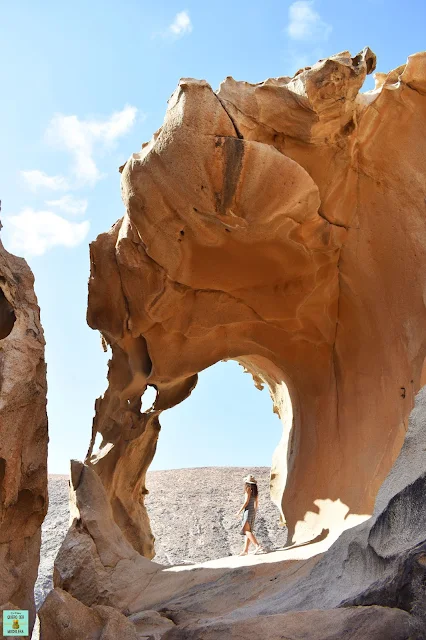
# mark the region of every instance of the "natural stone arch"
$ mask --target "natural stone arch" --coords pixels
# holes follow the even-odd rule
[[[105,485],[116,521],[136,548],[151,558],[153,543],[143,504],[145,474],[155,452],[161,412],[184,400],[195,386],[198,372],[224,358],[248,360],[266,377],[269,366],[281,372],[297,409],[289,452],[284,445],[277,460],[282,480],[276,484],[294,542],[312,540],[325,529],[335,535],[351,522],[346,515],[361,516],[371,513],[377,489],[400,449],[426,351],[425,308],[422,295],[425,254],[424,181],[416,138],[423,129],[421,62],[413,55],[406,67],[381,79],[376,94],[365,99],[357,95],[367,73],[374,69],[374,56],[368,49],[353,59],[346,51],[290,78],[278,78],[254,86],[227,79],[216,95],[204,81],[183,80],[171,98],[163,129],[122,167],[122,190],[126,215],[91,245],[88,322],[112,348],[108,391],[97,401],[91,450],[97,431],[103,435],[104,447],[90,460]],[[139,401],[148,383],[159,391],[152,411],[141,414]],[[416,273],[416,282],[407,289],[405,273]],[[410,216],[402,215],[409,200]],[[410,184],[409,193],[399,185]]]

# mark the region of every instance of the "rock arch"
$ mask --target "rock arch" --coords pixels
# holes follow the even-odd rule
[[[161,412],[186,399],[196,384],[198,372],[222,359],[237,359],[269,384],[279,414],[286,417],[283,381],[288,387],[295,413],[274,461],[273,499],[282,505],[293,542],[307,542],[326,530],[335,536],[352,522],[371,513],[377,490],[399,451],[426,354],[426,313],[423,297],[426,238],[424,156],[426,145],[418,142],[424,131],[424,55],[411,56],[406,66],[379,79],[375,92],[359,95],[366,74],[374,70],[375,56],[368,48],[352,59],[346,51],[298,72],[294,78],[271,79],[255,86],[228,78],[216,94],[206,82],[183,79],[170,100],[163,127],[121,169],[125,216],[91,245],[88,324],[99,330],[112,351],[106,394],[97,401],[88,461],[101,477],[112,505],[115,519],[133,546],[147,557],[153,557],[153,541],[143,503],[145,473],[155,453]],[[148,383],[158,390],[153,410],[141,414],[141,399]],[[96,433],[104,436],[100,453],[91,454]]]

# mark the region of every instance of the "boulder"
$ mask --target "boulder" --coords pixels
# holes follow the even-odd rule
[[[49,594],[39,612],[40,622],[40,640],[139,640],[136,630],[132,622],[115,609],[107,606],[101,606],[87,607],[67,593],[59,589],[54,589]]]

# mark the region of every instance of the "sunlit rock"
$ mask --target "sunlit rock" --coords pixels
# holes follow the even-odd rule
[[[122,195],[126,210],[124,217],[91,245],[88,322],[111,348],[108,390],[97,402],[92,441],[87,461],[98,473],[106,489],[116,521],[133,547],[147,557],[154,557],[153,540],[144,506],[145,473],[154,455],[160,430],[159,413],[183,401],[196,385],[198,372],[222,359],[238,359],[259,381],[268,383],[275,408],[283,423],[283,438],[274,455],[271,478],[271,494],[289,528],[289,540],[299,544],[327,534],[335,538],[343,529],[371,515],[377,490],[400,450],[426,354],[426,313],[423,294],[426,279],[425,138],[424,53],[409,57],[409,62],[380,80],[380,88],[364,102],[358,94],[367,74],[375,70],[375,55],[368,48],[353,58],[345,51],[298,72],[294,78],[276,78],[254,85],[227,78],[216,95],[205,81],[183,79],[171,98],[162,128],[122,168]],[[156,401],[151,411],[141,413],[141,396],[149,384],[157,389]],[[99,454],[92,453],[96,433],[104,438]]]
[[[38,304],[34,291],[34,277],[25,260],[9,254],[0,241],[0,607],[8,603],[14,608],[28,609],[30,613],[30,626],[34,623],[35,611],[33,590],[36,579],[39,560],[41,525],[47,510],[47,460],[46,367],[44,359],[44,340]]]

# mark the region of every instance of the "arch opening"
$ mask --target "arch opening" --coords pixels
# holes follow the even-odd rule
[[[162,426],[155,458],[147,473],[146,486],[149,492],[144,501],[155,538],[155,562],[174,564],[204,561],[237,554],[241,551],[240,518],[234,517],[243,500],[243,478],[250,472],[257,478],[260,495],[260,506],[255,525],[255,533],[265,549],[276,550],[285,546],[287,535],[286,527],[280,526],[281,500],[276,504],[271,498],[271,458],[282,436],[282,427],[265,382],[238,361],[220,361],[200,373],[197,385],[190,397],[177,406],[163,413],[160,420]]]
[[[278,367],[264,357],[248,355],[220,361],[208,367],[199,374],[198,382],[186,396],[186,400],[175,403],[173,407],[161,412],[161,430],[153,428],[159,413],[155,408],[157,400],[161,400],[161,394],[156,385],[148,384],[138,403],[141,408],[139,415],[145,424],[144,436],[151,441],[152,459],[145,458],[142,471],[139,476],[139,505],[145,513],[145,497],[152,487],[146,477],[147,471],[155,481],[155,475],[160,470],[184,467],[228,467],[240,469],[239,473],[242,477],[254,469],[260,469],[262,486],[263,501],[269,505],[267,511],[269,526],[262,525],[263,531],[269,530],[267,546],[271,546],[269,538],[272,530],[273,547],[284,546],[286,542],[285,518],[282,499],[286,480],[288,446],[292,432],[294,412],[289,390]],[[241,439],[244,431],[235,424],[242,425],[249,416],[250,410],[256,412],[257,432],[253,432],[253,423],[246,435],[251,441],[246,450],[247,456],[230,454],[223,463],[211,456],[206,456],[198,463],[190,462],[188,455],[182,465],[178,449],[182,450],[190,435],[187,428],[180,428],[183,421],[187,421],[189,415],[193,413],[193,421],[199,425],[199,434],[207,432],[207,438],[203,445],[213,451],[215,438],[209,440],[208,433],[215,429],[214,420],[220,421],[238,433]],[[112,469],[115,443],[112,438],[102,438],[97,434],[95,440],[100,449],[89,458],[102,478],[102,467]],[[163,524],[159,524],[154,515],[154,531],[160,551],[160,561],[165,560],[163,551],[167,543],[167,532]],[[223,369],[227,367],[234,367],[231,385],[237,381],[237,389],[227,396],[227,404],[223,406],[220,390],[231,391]],[[110,504],[120,506],[115,516],[121,527],[120,513],[126,513],[127,525],[129,520],[127,513],[128,509],[122,507],[126,496],[121,495],[119,501],[116,494]],[[209,375],[219,367],[221,371],[216,386],[208,383]],[[256,451],[262,438],[268,442],[263,444],[263,459],[256,458]],[[221,523],[228,518],[223,508],[218,506]],[[168,445],[174,454],[166,459],[162,452]],[[154,489],[154,497],[148,495],[147,504],[155,500],[155,494],[161,493],[157,485]],[[229,448],[225,428],[222,432],[222,445]],[[254,396],[259,396],[259,391],[263,392],[263,400],[259,403],[254,400]],[[128,488],[130,468],[126,467],[127,483]],[[239,500],[240,478],[235,499]],[[241,417],[240,405],[245,405],[245,411]],[[212,404],[221,411],[209,410]],[[154,548],[149,552],[148,557],[154,557]],[[115,477],[115,489],[121,482]],[[236,491],[232,481],[229,490]],[[230,416],[230,406],[234,404],[234,410]],[[239,446],[234,438],[233,446]],[[204,406],[200,407],[198,397]],[[232,509],[229,517],[233,520]],[[169,436],[174,433],[174,439]]]

